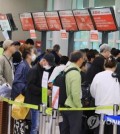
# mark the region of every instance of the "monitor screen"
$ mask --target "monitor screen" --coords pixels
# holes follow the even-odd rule
[[[50,31],[60,31],[62,28],[61,24],[58,14],[58,12],[56,11],[52,12],[45,12],[45,14],[48,26]]]
[[[0,21],[1,29],[4,31],[11,31],[12,30],[9,22],[6,14],[0,14]]]
[[[8,16],[7,17],[8,19],[10,24],[13,31],[18,30],[18,28],[17,28],[13,19],[13,17],[11,13],[10,13],[6,15]]]
[[[34,29],[34,26],[32,17],[31,13],[22,13],[24,14],[20,14],[20,19],[22,26],[23,31],[29,31]]]
[[[47,23],[46,20],[44,13],[45,12],[35,12],[37,13],[32,13],[33,18],[35,26],[35,29],[39,31],[47,31],[48,29]]]
[[[65,29],[67,31],[77,31],[78,30],[77,25],[75,19],[73,15],[73,13],[70,9],[69,11],[59,11],[59,16],[60,14],[61,22],[64,30]]]
[[[94,30],[94,26],[90,15],[88,9],[85,9],[81,10],[74,10],[73,12],[78,26],[79,30],[86,31]]]
[[[114,12],[113,8],[107,7],[106,8],[102,8],[90,9],[94,22],[95,22],[96,30],[101,31],[116,31],[117,29],[117,25]]]

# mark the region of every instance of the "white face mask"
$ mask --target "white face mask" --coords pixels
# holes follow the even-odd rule
[[[35,60],[37,56],[34,54],[32,56],[32,61],[36,61]]]
[[[52,67],[48,65],[42,67],[45,68],[47,70],[48,70]]]

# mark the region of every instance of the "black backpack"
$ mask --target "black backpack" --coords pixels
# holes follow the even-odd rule
[[[85,81],[86,82],[83,82],[81,86],[82,94],[82,101],[83,107],[90,107],[95,106],[94,102],[95,104],[94,99],[91,95],[90,90],[90,84],[89,83]]]
[[[64,105],[67,98],[66,89],[66,84],[65,80],[66,78],[66,74],[71,71],[74,70],[78,71],[78,69],[76,68],[72,68],[68,69],[65,73],[65,71],[62,71],[56,78],[53,83],[54,86],[56,86],[60,87],[59,100],[59,105],[60,107],[64,107],[66,105]]]

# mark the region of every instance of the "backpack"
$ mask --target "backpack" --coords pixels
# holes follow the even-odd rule
[[[90,84],[89,83],[85,81],[86,82],[83,82],[81,86],[82,94],[82,101],[83,107],[90,107],[96,105],[94,103],[94,99],[91,95],[90,90]]]
[[[60,107],[64,107],[65,106],[65,102],[67,98],[66,89],[66,84],[65,80],[66,78],[66,74],[71,71],[74,70],[78,71],[78,69],[76,68],[71,68],[69,69],[65,72],[66,71],[62,71],[55,79],[53,83],[54,86],[58,86],[60,88],[59,97],[59,105]]]

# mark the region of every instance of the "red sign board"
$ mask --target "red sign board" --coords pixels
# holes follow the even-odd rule
[[[60,31],[62,29],[60,21],[58,14],[58,12],[45,12],[45,14],[47,22],[49,29],[49,30],[54,31]]]
[[[30,35],[31,39],[36,39],[37,38],[35,30],[30,30]]]
[[[99,37],[98,39],[98,31],[96,30],[91,30],[90,35],[90,40],[93,41],[98,41]]]
[[[68,39],[68,32],[67,34],[66,30],[62,30],[60,31],[61,35],[61,39]]]
[[[35,25],[36,29],[36,30],[40,31],[44,31],[48,30],[48,28],[46,20],[44,13],[45,12],[35,12],[37,13],[32,13]]]
[[[29,31],[34,29],[33,19],[32,18],[31,13],[22,13],[24,14],[20,14],[20,18],[22,25],[23,30],[25,31]]]
[[[96,27],[97,30],[102,31],[113,31],[117,30],[117,28],[114,17],[113,16],[112,12],[110,8],[100,8],[102,9],[99,8],[97,9],[91,9],[91,13],[93,17]]]
[[[94,27],[89,13],[88,10],[74,10],[73,12],[78,26],[79,30],[87,31],[94,30]]]
[[[73,15],[73,12],[71,11],[59,11],[60,16],[63,27],[63,29],[65,29],[67,31],[77,31],[78,30],[77,25],[75,19]]]

